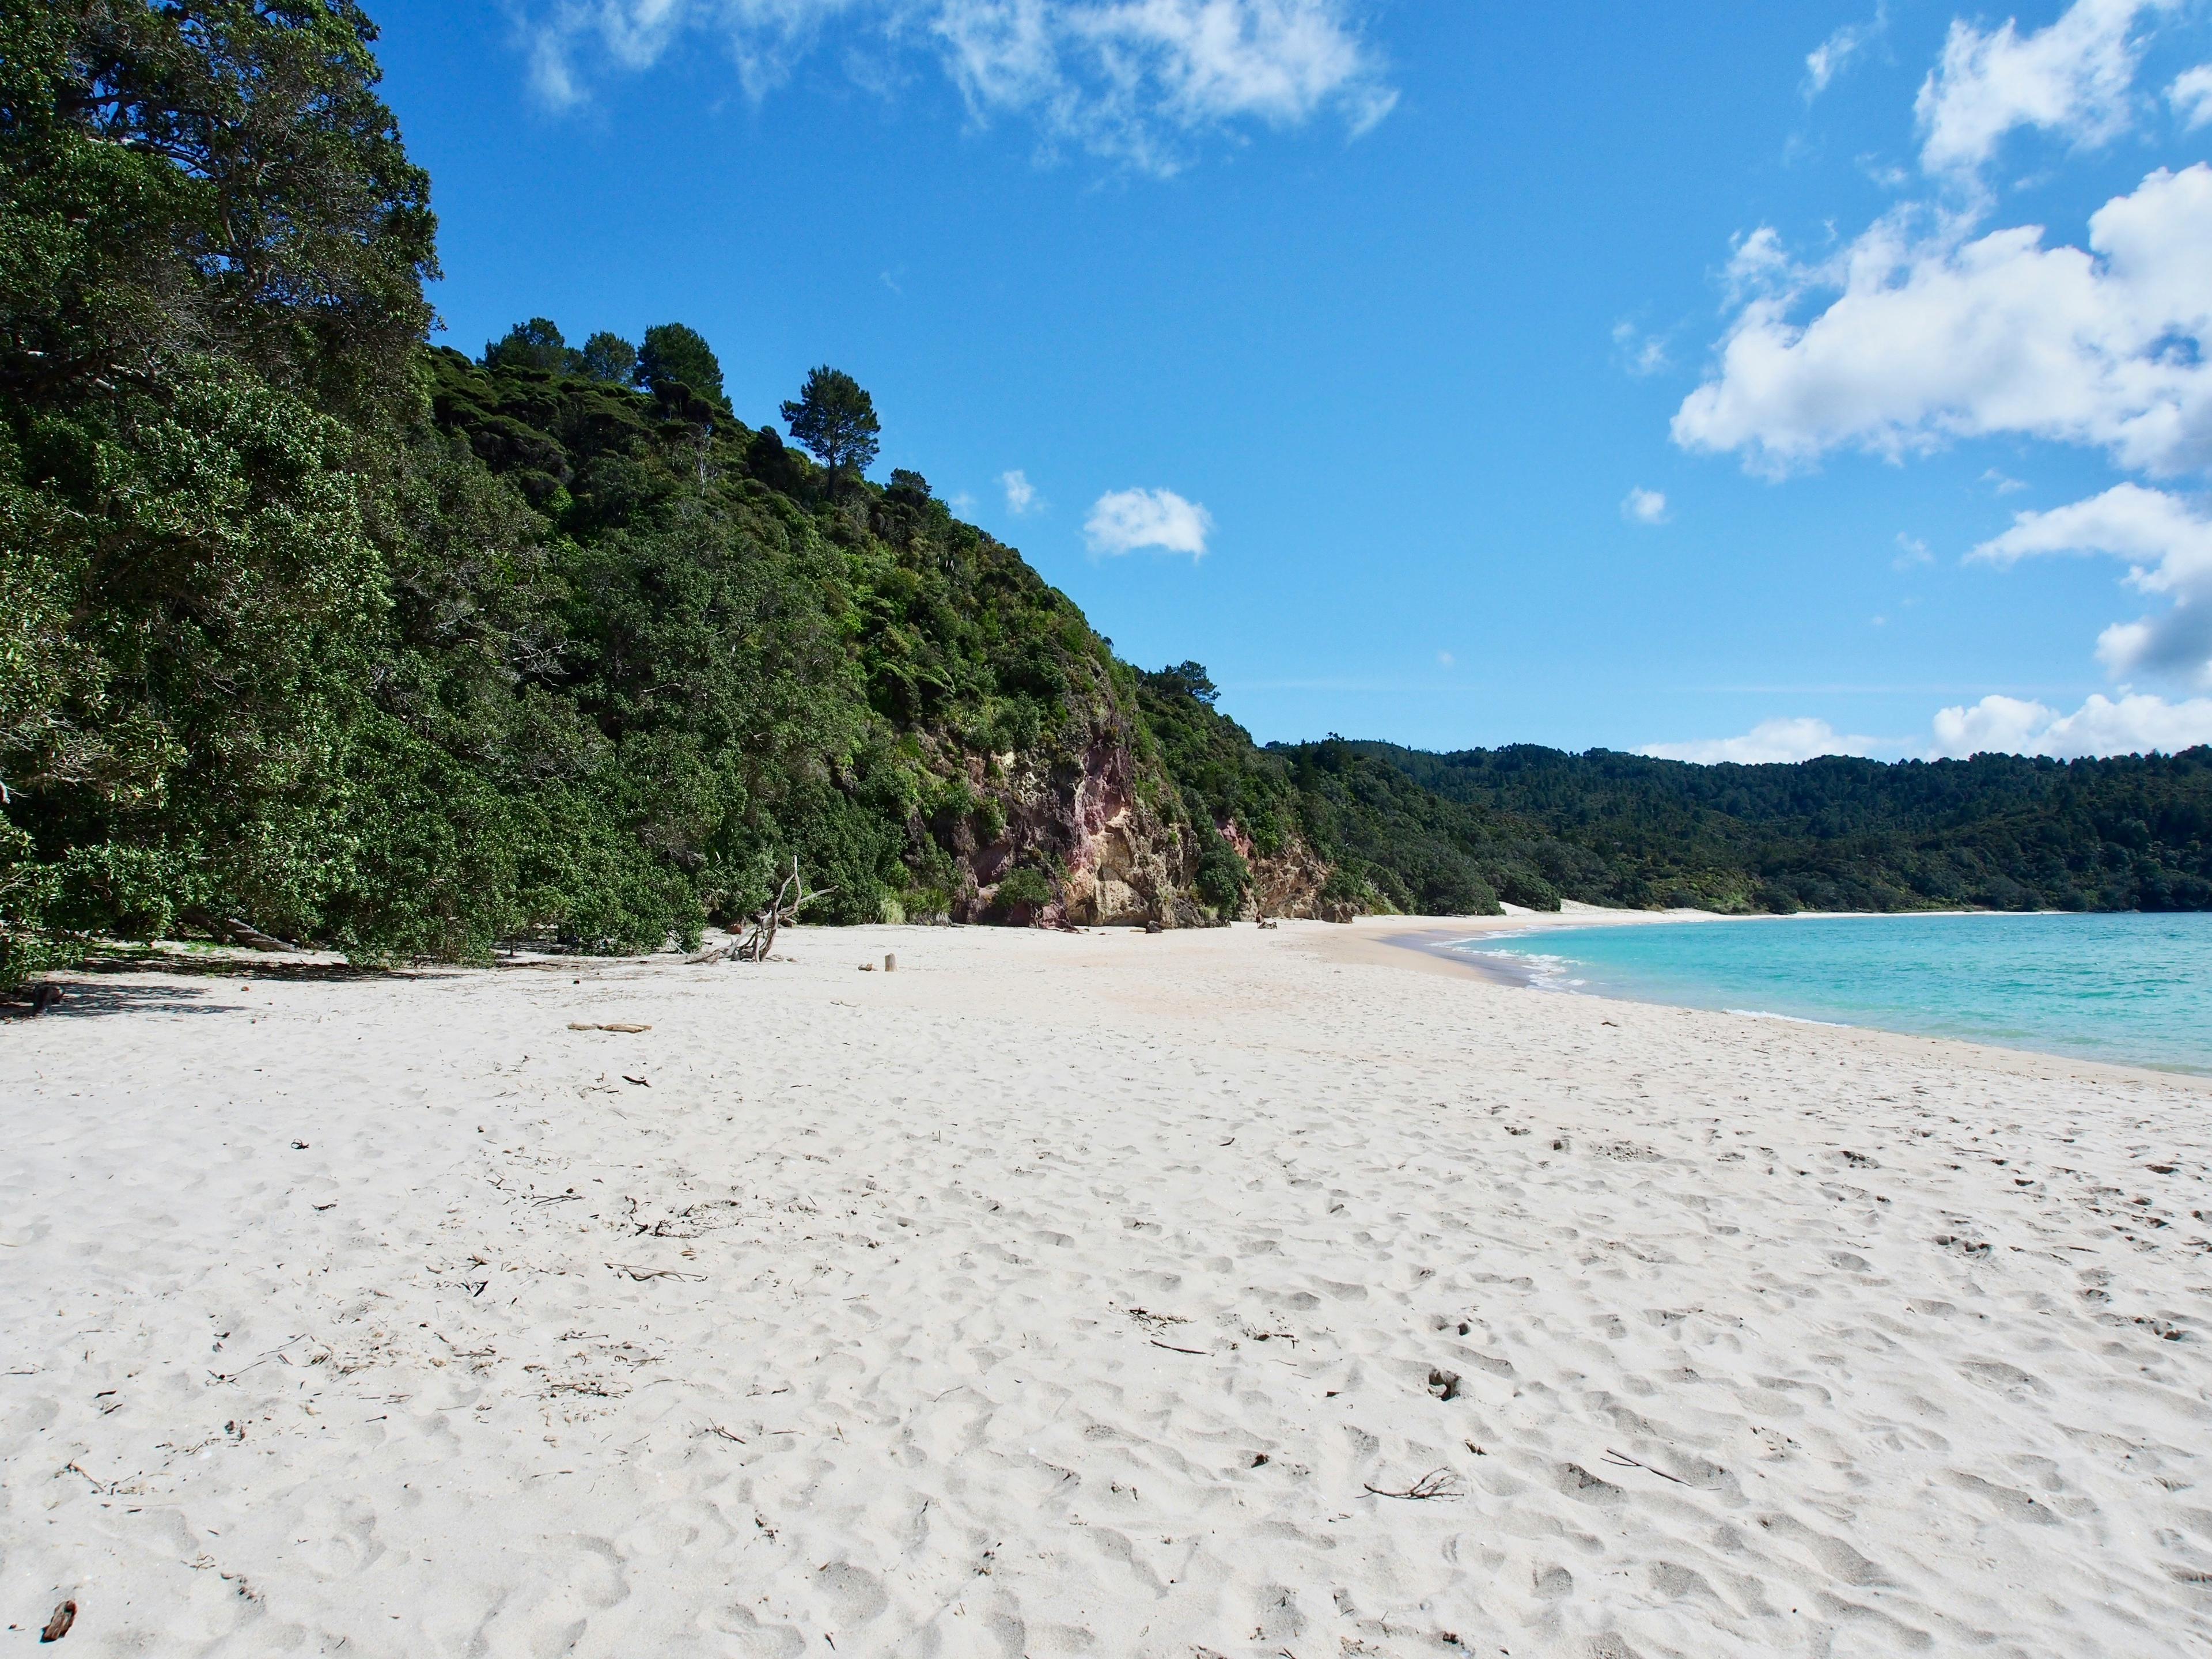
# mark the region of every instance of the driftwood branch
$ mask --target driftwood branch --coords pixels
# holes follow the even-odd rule
[[[301,947],[264,933],[241,920],[231,917],[221,919],[212,930],[221,933],[228,942],[261,951],[289,953],[299,951]]]
[[[809,890],[805,884],[799,860],[794,854],[789,874],[782,878],[771,901],[751,918],[750,927],[739,939],[688,959],[696,965],[732,960],[759,963],[768,959],[780,928],[795,924],[803,906],[836,892],[834,885]]]

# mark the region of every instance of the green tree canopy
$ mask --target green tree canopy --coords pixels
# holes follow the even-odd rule
[[[580,355],[568,347],[559,327],[549,319],[538,317],[514,325],[502,339],[487,343],[483,361],[489,367],[529,368],[558,374],[575,372],[581,364]]]
[[[781,411],[796,439],[832,471],[864,471],[878,455],[879,425],[870,395],[848,374],[824,365],[810,371],[798,399],[781,404]]]
[[[717,404],[724,400],[723,379],[718,360],[703,337],[684,324],[670,323],[647,328],[635,374],[639,384],[652,386],[672,382],[678,384]]]
[[[436,273],[428,176],[408,160],[391,112],[376,96],[375,28],[353,0],[46,0],[28,4],[0,4],[0,386],[43,401],[70,400],[88,386],[150,381],[184,354],[219,350],[335,413],[389,410],[413,395],[409,366],[430,320],[421,284]]]
[[[590,335],[582,349],[580,366],[582,374],[592,379],[617,386],[630,384],[636,376],[639,356],[638,349],[624,338],[610,331],[601,331]]]

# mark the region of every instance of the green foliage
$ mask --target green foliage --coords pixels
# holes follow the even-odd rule
[[[726,408],[720,362],[702,336],[682,323],[669,323],[647,328],[634,372],[637,385],[657,388],[665,384],[679,385],[713,404]]]
[[[390,112],[375,95],[374,29],[353,0],[277,5],[258,0],[209,0],[157,7],[136,0],[49,0],[0,8],[0,391],[46,408],[158,382],[180,357],[217,354],[326,410],[360,419],[410,400],[410,364],[430,319],[421,283],[435,271],[428,177],[407,160]]]
[[[581,356],[566,345],[561,330],[550,319],[540,317],[514,325],[502,339],[488,343],[483,357],[488,367],[532,369],[558,375],[579,371]]]
[[[870,396],[850,375],[824,365],[811,370],[797,400],[782,403],[780,411],[795,438],[832,471],[864,472],[875,459],[878,449],[879,424]]]
[[[1024,866],[1010,871],[998,884],[995,890],[997,902],[1004,907],[1022,906],[1040,908],[1051,902],[1056,896],[1054,884],[1042,869]]]
[[[639,358],[638,349],[624,338],[610,331],[600,331],[587,337],[575,371],[589,378],[617,386],[631,384],[636,378]]]
[[[1269,858],[1285,850],[1301,824],[1302,802],[1289,766],[1282,757],[1255,747],[1247,730],[1214,708],[1218,692],[1201,665],[1189,662],[1137,678],[1145,720],[1181,793],[1185,816],[1201,829],[1201,860],[1220,860],[1212,844],[1228,830],[1247,837],[1257,854]],[[1241,857],[1233,876],[1224,866],[1212,878],[1216,893],[1233,889],[1240,898],[1245,884]],[[1225,902],[1209,894],[1206,902],[1218,905]]]

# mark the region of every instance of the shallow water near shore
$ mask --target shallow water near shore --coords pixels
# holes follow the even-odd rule
[[[1480,963],[1521,975],[1534,988],[1957,1038],[2130,1065],[2212,1074],[2212,914],[1979,914],[1793,918],[1575,928],[1470,940],[1454,948]]]

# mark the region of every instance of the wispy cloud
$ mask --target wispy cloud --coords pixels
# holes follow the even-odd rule
[[[1657,526],[1666,523],[1669,517],[1668,500],[1664,493],[1638,486],[1632,489],[1620,504],[1621,516],[1631,522],[1646,526]]]
[[[1004,492],[1007,509],[1015,515],[1023,515],[1042,506],[1036,488],[1027,478],[1024,470],[1018,469],[1001,473],[999,481]]]
[[[1923,82],[1915,107],[1923,135],[1922,165],[1930,173],[1970,178],[1991,159],[2002,140],[2018,127],[2035,127],[2077,146],[2100,145],[2126,130],[2131,118],[2130,94],[2143,43],[2137,25],[2151,15],[2172,11],[2180,0],[2077,0],[2046,27],[2022,35],[2014,19],[1987,33],[1962,19],[1953,21],[1940,60]]]
[[[1159,174],[1179,170],[1204,136],[1253,124],[1289,129],[1331,115],[1355,137],[1385,118],[1396,100],[1380,55],[1366,38],[1354,0],[524,0],[523,28],[535,87],[546,101],[562,107],[587,99],[596,75],[646,70],[693,39],[720,42],[747,94],[759,100],[782,82],[831,27],[848,58],[863,33],[874,43],[866,62],[914,53],[933,59],[957,88],[976,124],[1012,117],[1033,122],[1048,146],[1067,144]]]
[[[1095,503],[1085,524],[1085,538],[1094,552],[1117,556],[1147,547],[1201,557],[1214,522],[1206,508],[1168,489],[1133,489],[1104,494]]]
[[[1623,368],[1632,376],[1641,378],[1661,373],[1671,365],[1668,342],[1665,335],[1647,333],[1632,322],[1624,319],[1614,325],[1611,336]]]
[[[1893,569],[1902,571],[1933,562],[1934,556],[1924,540],[1900,532],[1894,539],[1899,552],[1892,561]]]
[[[1804,95],[1808,103],[1820,95],[1865,48],[1885,32],[1887,26],[1887,6],[1879,3],[1873,20],[1838,27],[1807,56]]]

